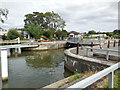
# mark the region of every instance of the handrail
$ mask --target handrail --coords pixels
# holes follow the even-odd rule
[[[93,48],[87,48],[85,49],[90,49],[102,51],[107,51],[112,52],[116,52],[120,53],[120,51],[118,50],[106,49]]]
[[[38,47],[38,45],[23,45],[20,44],[16,45],[10,45],[0,46],[0,50],[2,48],[20,48],[18,47],[22,48],[27,47],[25,48],[30,47]]]
[[[88,56],[88,51],[89,49],[102,51],[106,51],[106,60],[109,60],[109,52],[115,52],[120,53],[120,51],[118,50],[106,49],[93,48],[86,48],[86,56]]]
[[[69,88],[82,88],[80,89],[85,88],[90,85],[97,81],[105,76],[109,75],[108,76],[108,86],[109,88],[113,88],[114,87],[113,83],[114,79],[114,71],[118,69],[119,67],[120,69],[120,62],[118,63],[113,65],[95,74],[77,83],[67,88],[66,90],[68,89],[69,90]]]

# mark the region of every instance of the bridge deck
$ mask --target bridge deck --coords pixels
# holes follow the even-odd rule
[[[0,46],[0,48],[19,48],[17,47],[24,48],[29,48],[34,47],[38,47],[38,45],[26,45],[19,44],[15,45],[8,45]]]

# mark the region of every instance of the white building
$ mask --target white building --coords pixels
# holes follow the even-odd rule
[[[23,34],[25,40],[26,39],[30,39],[30,34],[26,31],[24,31],[18,30],[18,33]]]
[[[88,36],[90,37],[94,37],[99,38],[97,37],[101,38],[104,38],[108,35],[104,34],[92,34]]]
[[[0,35],[7,35],[8,31],[3,29],[0,29]]]

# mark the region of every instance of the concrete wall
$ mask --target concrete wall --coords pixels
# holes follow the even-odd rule
[[[65,50],[64,54],[65,52],[65,60],[64,58],[65,62],[65,67],[71,71],[74,72],[79,72],[79,73],[87,71],[92,71],[101,70],[109,66],[113,65],[114,64],[107,61],[102,61],[100,60],[87,57],[76,55],[70,52],[72,49],[76,49],[74,48],[69,49]]]
[[[24,50],[42,50],[55,49],[64,48],[66,44],[66,42],[51,42],[53,43],[45,44],[40,44],[39,47],[33,48],[27,48]]]

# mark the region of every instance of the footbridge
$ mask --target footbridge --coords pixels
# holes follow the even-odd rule
[[[4,81],[8,79],[8,60],[7,58],[10,54],[7,53],[10,53],[10,49],[12,48],[12,49],[15,49],[15,52],[19,54],[21,53],[21,48],[34,48],[34,47],[38,47],[38,45],[23,45],[23,44],[17,44],[17,45],[4,45],[4,46],[0,46],[0,61],[1,61],[1,65],[0,66],[1,66],[1,75],[0,76],[1,76],[0,79],[2,79],[2,80],[0,80],[0,89],[2,88],[2,80]],[[2,77],[2,78],[1,78]]]

